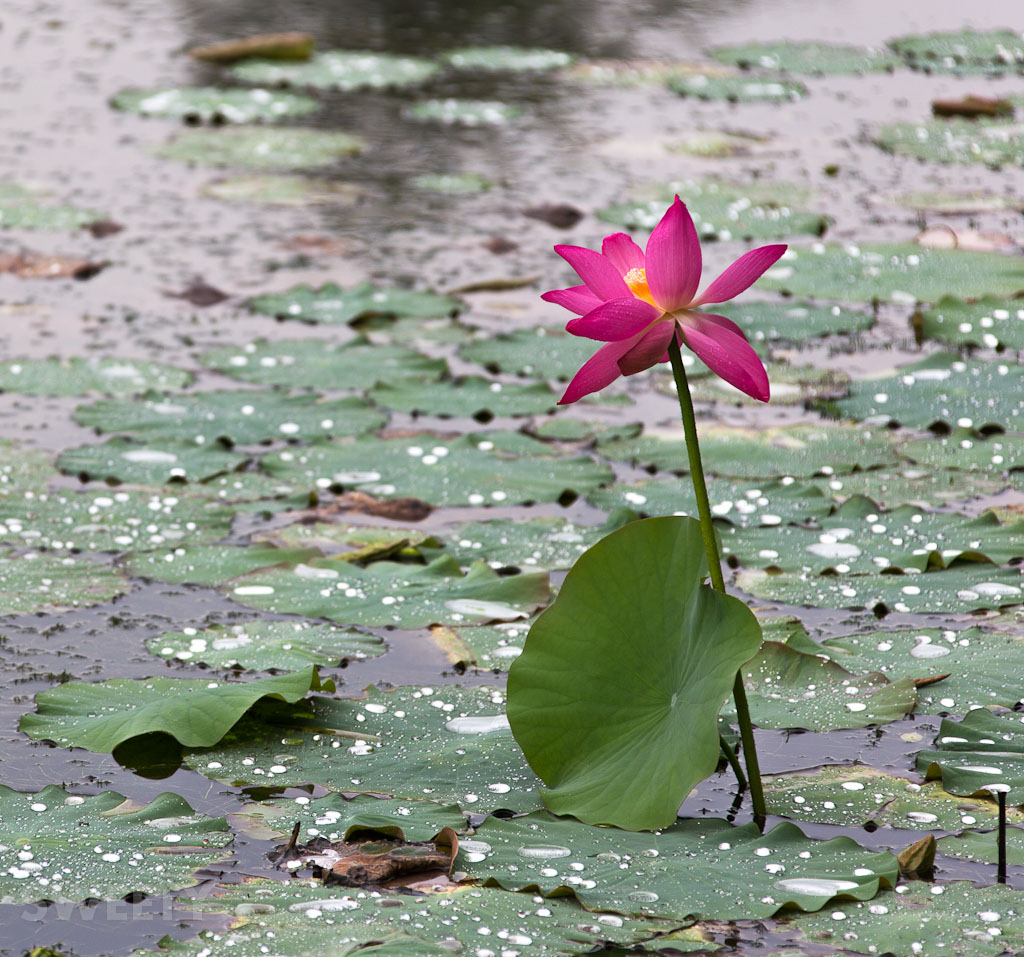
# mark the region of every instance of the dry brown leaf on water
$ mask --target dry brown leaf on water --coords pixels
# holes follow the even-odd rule
[[[540,273],[528,276],[520,277],[498,277],[471,282],[467,284],[446,290],[447,295],[455,296],[473,292],[496,291],[505,291],[527,287],[533,285],[542,278]]]
[[[934,868],[936,848],[936,841],[934,836],[930,834],[908,847],[897,856],[900,868],[900,875],[903,879],[931,881],[934,877]]]
[[[932,113],[938,117],[964,117],[968,118],[987,117],[1001,117],[1014,116],[1014,106],[1010,100],[999,98],[982,97],[968,94],[958,100],[936,100],[932,102]]]
[[[85,280],[95,276],[107,266],[108,262],[96,262],[74,257],[58,256],[51,256],[30,252],[8,253],[0,251],[0,272],[11,273],[25,279],[58,278],[70,278]]]
[[[167,292],[163,294],[169,298],[182,299],[198,307],[205,307],[218,304],[230,298],[228,294],[200,280],[196,280],[180,292]]]
[[[543,204],[523,210],[523,216],[539,220],[559,229],[567,229],[573,227],[582,219],[584,214],[579,210],[571,205],[562,203],[563,204]]]
[[[294,31],[274,34],[264,34],[214,43],[193,48],[188,51],[191,57],[203,61],[228,64],[249,57],[258,57],[266,59],[293,60],[307,60],[311,57],[314,46],[314,37],[307,33]]]
[[[327,507],[327,511],[354,511],[402,522],[417,522],[429,517],[434,507],[419,499],[408,497],[387,500],[377,499],[365,493],[357,491],[350,491],[337,496],[333,503]]]

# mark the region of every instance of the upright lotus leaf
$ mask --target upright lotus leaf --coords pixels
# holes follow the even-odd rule
[[[333,166],[343,157],[361,152],[366,144],[362,138],[343,132],[292,127],[285,128],[239,126],[228,128],[207,128],[187,130],[154,151],[159,155],[168,159],[204,166],[278,170],[302,169]]]
[[[763,342],[782,342],[798,346],[810,339],[838,334],[862,332],[872,327],[876,320],[869,312],[838,305],[826,306],[800,302],[754,302],[733,303],[720,307],[744,332],[752,344]],[[771,379],[773,388],[776,380]]]
[[[365,89],[402,88],[421,84],[439,71],[438,65],[425,59],[366,51],[331,50],[318,53],[305,62],[285,62],[269,59],[247,59],[230,68],[229,74],[240,81],[276,86],[306,86],[318,89],[350,91]]]
[[[44,194],[11,181],[0,181],[0,229],[9,228],[48,231],[73,231],[103,218],[102,214],[68,205],[56,205],[47,201]]]
[[[829,494],[840,497],[859,494],[869,497],[884,507],[891,508],[908,501],[925,506],[947,505],[961,502],[978,495],[994,494],[1003,490],[1008,482],[996,475],[962,471],[958,468],[941,468],[917,462],[915,457],[915,464],[903,462],[875,469],[812,479],[813,483]],[[901,451],[906,451],[909,445],[916,445],[912,442],[900,446]],[[922,440],[928,442],[939,440]]]
[[[256,570],[280,564],[291,565],[311,560],[321,555],[317,549],[305,547],[283,549],[258,543],[250,545],[187,545],[145,552],[134,552],[128,555],[123,564],[132,576],[177,584],[220,585],[229,580]]]
[[[247,460],[244,454],[228,450],[220,445],[203,446],[170,440],[143,443],[119,437],[98,445],[84,445],[66,450],[60,456],[57,463],[60,470],[90,481],[105,481],[112,484],[125,483],[155,486],[170,482],[197,482],[235,469]]]
[[[957,346],[969,346],[1003,350],[1024,350],[1024,302],[990,297],[984,297],[975,301],[967,302],[950,298],[941,299],[934,308],[922,310],[914,317],[915,327],[923,338],[937,340]]]
[[[475,376],[470,376],[441,382],[408,382],[402,383],[380,382],[367,393],[367,398],[380,407],[406,413],[448,417],[471,417],[480,421],[487,421],[496,416],[504,417],[540,414],[553,411],[559,397],[544,382],[527,385],[510,384]]]
[[[574,58],[571,54],[556,50],[499,45],[497,46],[486,46],[464,47],[448,51],[444,56],[449,64],[458,69],[497,72],[531,72],[546,71],[567,67],[573,62]]]
[[[713,48],[709,54],[718,61],[747,70],[766,70],[793,74],[830,75],[862,74],[872,72],[889,71],[903,63],[893,55],[874,49],[849,45],[813,42],[756,42]]]
[[[1024,130],[1021,126],[1003,121],[957,120],[938,119],[915,123],[902,122],[883,125],[874,134],[874,142],[884,150],[899,156],[908,156],[932,163],[959,164],[978,164],[997,169],[1006,166],[1024,166]]]
[[[311,97],[276,90],[202,87],[170,87],[172,88],[126,90],[113,96],[111,103],[116,109],[145,116],[179,119],[191,124],[202,123],[248,123],[304,116],[316,111],[319,106],[318,101]]]
[[[830,403],[829,408],[845,418],[923,428],[931,426],[978,428],[994,424],[1006,430],[1024,430],[1024,367],[1008,362],[965,361],[951,353],[936,353],[916,363],[901,367],[895,375],[852,383],[849,397]]]
[[[668,88],[681,96],[705,100],[722,100],[732,102],[767,102],[780,104],[797,101],[807,94],[807,87],[799,81],[771,77],[729,76],[720,76],[703,74],[673,76],[668,81]]]
[[[150,388],[165,389],[180,389],[192,382],[192,375],[183,369],[152,362],[101,357],[90,358],[52,359],[17,359],[0,363],[0,390],[35,396],[71,396],[97,392],[110,395],[129,395],[143,392]]]
[[[405,110],[405,116],[416,120],[437,122],[446,125],[456,125],[472,127],[494,127],[506,125],[522,116],[525,110],[521,107],[497,101],[475,100],[447,98],[449,99],[433,99],[414,103]]]
[[[316,697],[302,704],[302,716],[283,711],[265,717],[256,712],[243,719],[217,747],[188,751],[184,760],[192,768],[212,778],[235,784],[286,787],[316,783],[338,792],[389,795],[409,801],[427,800],[454,804],[481,816],[502,808],[518,812],[539,809],[538,780],[528,766],[508,727],[504,692],[494,687],[463,688],[448,685],[440,687],[401,687],[385,692],[371,686],[360,699],[331,699]],[[345,729],[343,736],[332,733],[332,729]]]
[[[428,358],[403,345],[372,344],[362,336],[340,345],[317,340],[257,340],[242,347],[227,346],[208,351],[201,358],[202,365],[246,382],[292,388],[299,382],[305,388],[331,390],[347,389],[364,390],[379,381],[432,380],[442,376],[448,367],[443,359]]]
[[[301,669],[310,665],[333,666],[384,654],[385,646],[381,637],[360,631],[304,621],[279,621],[255,620],[244,623],[227,625],[215,624],[204,629],[186,628],[180,632],[165,633],[148,640],[146,644],[149,651],[164,658],[206,665],[211,668],[226,669],[236,667],[259,671]]]
[[[376,430],[386,423],[387,415],[369,407],[365,401],[356,397],[326,400],[309,393],[290,395],[277,391],[238,390],[170,396],[154,393],[133,399],[109,399],[78,407],[74,413],[75,420],[102,433],[136,434],[150,440],[215,445],[219,440],[234,445],[252,445],[277,439],[309,441],[334,435],[353,435]]]
[[[298,286],[281,293],[263,295],[253,298],[249,304],[253,311],[283,319],[299,319],[314,323],[343,324],[374,316],[411,317],[436,317],[454,314],[464,308],[459,300],[432,293],[393,288],[389,289],[378,287],[369,282],[363,282],[346,290],[330,282],[317,289],[308,286]]]
[[[195,870],[227,858],[224,848],[233,839],[225,819],[200,816],[179,795],[164,793],[143,807],[110,790],[89,797],[71,795],[53,784],[31,795],[0,785],[0,816],[4,830],[4,845],[0,853],[0,894],[5,904],[27,904],[39,901],[81,901],[87,898],[114,900],[132,893],[163,894],[196,884]]]
[[[927,248],[914,243],[890,243],[857,245],[815,244],[810,247],[790,248],[780,261],[759,279],[759,289],[780,291],[797,297],[856,302],[890,302],[900,305],[913,305],[916,301],[935,302],[947,296],[966,298],[988,295],[1013,296],[1024,289],[1024,268],[1017,259],[1000,253]]]
[[[593,353],[593,344],[588,340],[568,335],[559,327],[542,326],[531,329],[518,329],[486,339],[478,339],[463,346],[459,351],[461,358],[484,365],[489,371],[543,379],[568,380]]]
[[[328,206],[347,207],[355,205],[366,195],[366,190],[355,183],[295,174],[256,173],[248,175],[228,176],[211,181],[202,188],[203,195],[231,203],[249,203],[261,205],[306,208],[314,206]]]
[[[903,36],[890,41],[888,45],[914,69],[935,73],[949,73],[970,75],[979,74],[990,75],[1021,72],[1024,67],[1024,41],[1020,33],[1005,29],[982,31],[964,29],[956,31]]]
[[[761,641],[761,628],[745,604],[701,585],[708,569],[698,523],[693,519],[666,517],[634,522],[612,533],[581,556],[565,580],[556,601],[536,622],[509,673],[509,721],[529,763],[547,785],[542,794],[549,809],[590,823],[611,824],[635,830],[663,827],[674,821],[678,807],[698,782],[714,772],[719,756],[717,715],[733,684],[737,668],[756,653]]]
[[[1007,805],[1016,807],[1024,804],[1024,727],[1017,713],[997,715],[984,708],[975,708],[959,722],[944,718],[931,750],[920,751],[917,756],[917,768],[929,780],[941,778],[944,788],[954,794],[990,796],[989,787],[994,787],[1007,792]]]
[[[88,561],[79,557],[35,551],[26,552],[20,551],[0,552],[0,616],[44,612],[51,613],[77,607],[86,607],[107,602],[129,590],[129,583],[119,571],[109,565]]]
[[[142,735],[157,733],[173,736],[184,747],[204,747],[216,744],[254,704],[266,696],[293,703],[322,688],[315,667],[310,667],[303,671],[241,683],[227,683],[202,679],[179,679],[159,677],[144,679],[117,678],[102,682],[67,682],[36,696],[37,711],[21,717],[19,729],[34,740],[50,740],[66,747],[80,747],[100,753],[109,753],[125,742]]]
[[[683,920],[692,917],[720,920],[770,917],[785,906],[815,912],[837,898],[868,900],[897,881],[898,862],[890,853],[869,853],[845,836],[825,842],[808,839],[793,824],[782,823],[763,835],[753,823],[737,828],[719,819],[685,819],[655,834],[640,834],[616,829],[591,827],[571,819],[538,812],[515,819],[488,818],[473,837],[491,846],[483,861],[475,862],[461,849],[455,865],[477,880],[515,890],[537,889],[548,898],[574,895],[586,908]]]
[[[426,566],[380,561],[363,568],[337,559],[316,559],[307,564],[274,567],[250,573],[227,584],[226,591],[237,603],[277,613],[299,614],[354,625],[420,628],[436,623],[478,623],[495,620],[514,620],[526,617],[549,599],[549,587],[546,573],[539,572],[502,577],[481,562],[473,565],[465,575],[451,556],[440,557]]]

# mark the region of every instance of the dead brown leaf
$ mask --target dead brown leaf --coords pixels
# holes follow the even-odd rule
[[[1001,117],[1014,116],[1014,104],[1008,99],[984,97],[969,94],[958,100],[936,100],[932,102],[932,113],[938,117],[964,117],[968,118],[987,117]]]
[[[7,272],[26,279],[55,278],[72,278],[84,281],[94,276],[104,269],[109,263],[91,261],[79,258],[62,256],[49,256],[31,252],[8,253],[0,252],[0,272]]]
[[[224,41],[196,47],[188,51],[192,58],[204,61],[227,64],[249,57],[285,60],[307,60],[311,57],[314,46],[314,37],[307,33],[294,31],[274,34],[264,34]]]
[[[218,304],[230,298],[228,294],[200,280],[196,280],[179,293],[165,292],[167,298],[175,298],[184,300],[198,307],[205,307]]]
[[[525,216],[542,221],[558,229],[567,229],[576,225],[583,217],[583,212],[568,204],[544,204],[523,210]]]
[[[434,507],[421,500],[409,497],[386,500],[377,499],[365,493],[357,491],[350,491],[338,496],[332,504],[334,508],[340,511],[354,511],[402,522],[416,522],[424,520],[432,513]]]
[[[909,880],[918,880],[931,881],[934,877],[934,863],[936,848],[936,841],[934,836],[930,834],[908,847],[897,856],[900,867],[900,874],[902,878]]]

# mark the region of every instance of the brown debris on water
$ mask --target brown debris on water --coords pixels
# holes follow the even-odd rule
[[[242,59],[253,57],[281,60],[308,60],[312,55],[315,41],[311,34],[297,31],[273,34],[264,34],[214,43],[193,48],[188,51],[189,56],[201,61],[225,64],[230,64]]]
[[[86,280],[96,275],[106,267],[108,263],[87,260],[75,257],[47,255],[26,251],[16,253],[0,252],[0,273],[7,272],[24,279],[74,278],[80,280]]]

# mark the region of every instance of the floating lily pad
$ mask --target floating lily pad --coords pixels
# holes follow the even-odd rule
[[[198,87],[173,87],[161,89],[126,90],[114,96],[110,102],[116,109],[145,116],[180,119],[191,124],[202,123],[233,123],[240,124],[305,116],[315,111],[319,105],[315,98],[286,92],[261,89]]]
[[[712,57],[718,61],[745,69],[766,70],[787,73],[818,75],[842,75],[889,71],[903,63],[893,55],[873,49],[849,45],[811,42],[767,42],[718,47],[710,51]]]
[[[545,71],[567,67],[572,63],[574,58],[571,54],[555,50],[497,45],[489,46],[465,47],[453,50],[445,54],[445,58],[450,65],[459,69],[510,72],[530,72]]]
[[[749,240],[782,237],[803,233],[822,235],[831,221],[827,215],[805,210],[810,195],[804,187],[783,183],[759,183],[743,184],[714,180],[676,182],[647,190],[648,195],[636,202],[615,204],[597,212],[600,219],[630,230],[650,230],[659,222],[668,204],[677,193],[686,203],[700,237],[705,241],[738,239]]]
[[[259,544],[245,546],[229,545],[200,545],[188,544],[174,549],[148,552],[137,552],[128,556],[125,566],[132,576],[178,584],[219,585],[231,579],[259,569],[279,564],[294,564],[317,558],[319,553],[316,549],[306,548],[282,549]]]
[[[143,807],[110,790],[91,796],[73,796],[53,784],[34,794],[20,793],[0,784],[0,810],[4,823],[5,845],[0,854],[0,892],[5,904],[28,904],[37,901],[81,901],[88,898],[113,900],[133,893],[162,894],[197,884],[194,872],[229,856],[222,848],[233,839],[224,818],[210,818],[197,814],[182,798],[170,793],[161,794],[151,803]]]
[[[309,504],[308,492],[256,472],[234,472],[226,475],[218,475],[204,481],[196,490],[217,500],[238,505],[241,510],[254,510],[260,508],[269,511],[290,507],[303,507]]]
[[[910,156],[924,161],[952,164],[982,164],[995,168],[1006,166],[1024,166],[1024,126],[1000,121],[990,122],[974,120],[947,120],[943,119],[912,123],[904,122],[884,125],[874,133],[874,140],[882,149],[897,155]]]
[[[469,343],[458,351],[462,358],[483,365],[491,371],[530,377],[568,381],[595,351],[595,342],[566,334],[558,327],[537,327],[532,329],[522,329]]]
[[[589,440],[600,436],[605,438],[637,436],[643,427],[638,423],[627,423],[623,424],[603,421],[587,421],[560,416],[556,418],[549,419],[533,429],[532,434],[542,439],[557,442],[575,442]]]
[[[377,636],[354,630],[302,621],[277,621],[255,620],[244,623],[227,625],[215,624],[205,629],[186,629],[182,632],[168,633],[150,639],[147,643],[148,650],[165,658],[204,664],[213,668],[225,669],[237,666],[250,670],[295,670],[314,665],[335,666],[341,661],[351,659],[357,660],[382,654],[384,650],[383,640]]]
[[[797,101],[808,93],[807,87],[799,81],[771,77],[731,76],[717,76],[705,74],[675,76],[668,80],[668,88],[681,96],[707,100],[723,100],[731,102],[759,102],[782,103]]]
[[[990,476],[1002,474],[1007,470],[1024,469],[1024,435],[999,433],[984,435],[972,429],[961,428],[946,436],[913,440],[901,445],[901,452],[918,464],[935,469],[959,469],[986,473]]]
[[[413,382],[403,383],[381,382],[367,393],[367,398],[375,404],[384,408],[406,413],[425,414],[442,417],[469,417],[485,422],[496,416],[504,417],[530,415],[553,411],[559,397],[544,383],[525,385],[510,384],[473,376],[441,382]]]
[[[1020,201],[1012,195],[1004,195],[976,190],[955,191],[951,190],[932,190],[899,194],[890,197],[891,201],[906,208],[942,214],[964,214],[978,212],[995,212],[1020,209]]]
[[[926,506],[945,505],[979,495],[994,494],[1002,490],[1007,484],[1005,480],[959,470],[902,464],[900,465],[812,480],[829,494],[839,496],[862,494],[889,508],[907,501]]]
[[[459,300],[432,293],[400,289],[384,289],[365,281],[347,290],[329,282],[318,289],[307,286],[298,286],[284,292],[259,296],[250,301],[250,307],[256,312],[273,316],[279,319],[300,319],[315,323],[342,324],[373,316],[414,317],[436,317],[454,314],[464,308]]]
[[[62,471],[90,480],[155,486],[171,481],[199,481],[234,469],[245,461],[245,455],[216,446],[204,446],[166,441],[144,444],[121,438],[114,438],[100,445],[86,445],[66,450],[58,458],[58,466]]]
[[[423,531],[391,526],[365,526],[343,523],[313,522],[301,520],[297,523],[256,535],[257,541],[290,547],[305,547],[361,563],[386,557],[394,557],[397,551],[407,552],[410,558],[418,553],[418,547],[426,542],[436,546],[437,542],[434,536]]]
[[[849,378],[844,373],[808,365],[800,366],[768,361],[765,365],[770,384],[772,404],[776,406],[795,405],[804,405],[816,400],[825,400],[845,391]],[[691,386],[691,394],[694,401],[715,402],[724,402],[736,405],[759,406],[763,404],[717,376],[708,375],[695,380]],[[676,396],[675,379],[668,373],[655,378],[655,386],[659,391]],[[762,348],[754,342],[755,351]]]
[[[0,390],[38,396],[70,396],[98,392],[110,395],[125,395],[141,393],[149,389],[181,389],[192,381],[192,375],[183,369],[152,362],[101,357],[95,358],[48,359],[44,360],[18,359],[0,363]]]
[[[235,203],[250,203],[277,206],[303,207],[329,205],[345,207],[355,205],[365,194],[364,188],[353,183],[294,175],[269,173],[225,178],[216,180],[203,187],[203,194],[223,201]]]
[[[418,317],[396,318],[381,315],[366,318],[359,321],[359,327],[371,340],[377,349],[382,345],[399,345],[410,347],[445,345],[460,345],[473,340],[473,331],[468,327],[459,323],[454,317]]]
[[[202,445],[223,441],[233,445],[251,445],[279,439],[308,441],[333,435],[353,435],[378,429],[388,420],[386,415],[369,407],[361,398],[352,397],[325,401],[310,393],[289,396],[281,392],[244,390],[225,392],[200,392],[188,395],[169,396],[151,393],[131,400],[104,400],[75,409],[75,421],[103,433],[136,434],[157,442],[172,441]]]
[[[753,135],[711,130],[699,130],[687,134],[680,139],[674,139],[664,145],[670,153],[680,153],[693,156],[709,158],[719,158],[735,156],[747,156],[765,143],[765,138]]]
[[[102,214],[68,205],[52,204],[39,192],[8,181],[0,181],[0,228],[11,228],[47,231],[73,231],[103,218]]]
[[[275,477],[319,489],[355,489],[384,498],[413,496],[436,506],[512,504],[559,501],[586,493],[612,479],[611,469],[587,457],[552,456],[550,448],[523,435],[523,447],[504,446],[500,433],[480,433],[446,440],[426,433],[409,438],[381,439],[366,436],[346,443],[318,443],[306,448],[268,454],[262,461],[263,468]]]
[[[964,30],[905,36],[889,41],[889,45],[911,68],[933,73],[976,74],[995,74],[1020,72],[1024,67],[1024,42],[1020,33],[1003,29],[987,31]]]
[[[998,299],[987,297],[970,303],[952,299],[940,300],[933,309],[922,310],[919,314],[919,334],[926,339],[934,339],[955,345],[1016,350],[1024,350],[1024,301]]]
[[[926,428],[932,426],[976,428],[994,424],[1010,430],[1024,430],[1024,368],[1014,363],[959,359],[955,354],[936,353],[918,362],[902,367],[892,376],[853,382],[849,397],[832,402],[828,407],[844,417],[886,424],[895,423],[908,427]]]
[[[959,835],[942,838],[937,845],[939,853],[951,857],[969,861],[996,864],[998,859],[998,847],[996,821],[990,820],[985,823],[993,829],[985,832],[967,831]],[[1024,830],[1020,827],[1009,827],[1006,832],[1006,861],[1009,866],[1014,867],[1024,865]],[[1016,809],[1008,809],[1008,819],[1013,823],[1021,823]]]
[[[662,86],[674,77],[703,75],[710,76],[735,76],[737,71],[729,67],[712,64],[702,60],[643,59],[622,59],[587,60],[578,62],[560,72],[560,77],[571,82],[583,83],[591,85],[630,88]]]
[[[492,187],[492,183],[480,174],[468,173],[442,173],[424,174],[414,177],[411,182],[417,188],[425,191],[447,195],[469,195],[484,192]]]
[[[331,166],[342,157],[361,152],[365,144],[360,137],[340,132],[314,129],[259,127],[233,127],[220,129],[197,129],[184,132],[156,150],[157,155],[170,159],[205,166],[263,169],[298,169]]]
[[[33,552],[19,554],[9,553],[0,556],[0,615],[12,615],[90,606],[106,602],[126,592],[130,588],[124,577],[113,568],[75,557]]]
[[[861,332],[872,327],[875,322],[873,315],[867,312],[837,305],[823,306],[800,302],[743,302],[724,304],[713,308],[727,314],[745,333],[752,344],[764,342],[782,342],[799,346],[807,340],[825,336]],[[771,379],[773,388],[776,380]]]
[[[778,290],[798,297],[859,302],[889,301],[901,305],[912,305],[917,301],[936,302],[946,296],[976,297],[985,295],[1012,296],[1024,288],[1024,269],[1016,258],[998,253],[934,249],[911,243],[857,245],[817,244],[809,248],[790,248],[779,262],[765,273],[759,281],[759,288]]]
[[[405,115],[416,120],[439,122],[446,125],[479,126],[503,126],[519,118],[525,113],[521,107],[496,101],[450,99],[434,99],[415,103],[406,109]]]
[[[793,824],[781,823],[764,835],[752,824],[736,828],[719,819],[684,820],[655,834],[589,827],[577,821],[540,812],[511,820],[488,818],[473,837],[492,846],[483,862],[471,862],[462,850],[455,863],[475,879],[517,890],[536,888],[551,898],[573,893],[587,908],[680,919],[696,916],[722,920],[769,917],[785,906],[814,912],[838,897],[866,901],[897,882],[898,865],[891,853],[870,854],[845,836],[821,843],[805,837]]]
[[[34,740],[50,740],[66,747],[79,747],[100,753],[109,753],[128,740],[143,735],[158,733],[172,736],[185,747],[202,747],[216,744],[254,704],[266,696],[294,703],[321,687],[314,667],[300,672],[260,679],[244,683],[227,683],[202,679],[180,679],[157,677],[146,679],[117,678],[102,682],[67,682],[36,696],[37,711],[23,715],[18,728]]]
[[[230,75],[245,82],[269,85],[306,86],[318,89],[352,91],[363,89],[402,88],[421,84],[439,71],[438,65],[425,59],[365,51],[332,50],[316,54],[308,61],[290,63],[277,60],[250,59],[233,66],[229,71]]]

